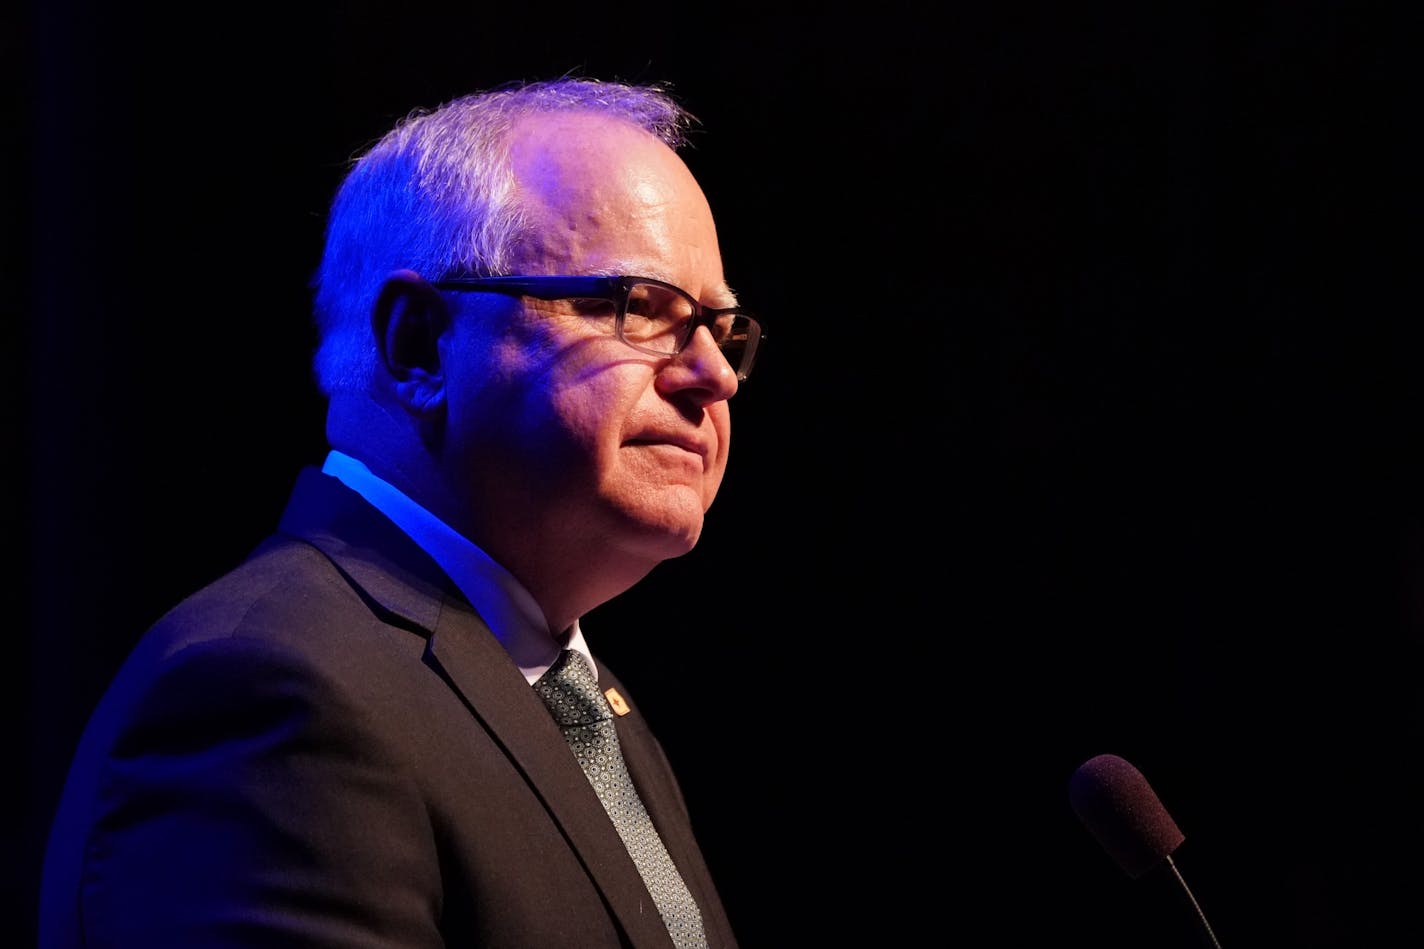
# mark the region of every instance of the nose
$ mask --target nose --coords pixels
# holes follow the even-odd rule
[[[682,351],[669,359],[659,372],[656,381],[659,391],[668,394],[681,391],[693,392],[699,405],[704,405],[729,399],[738,392],[739,383],[734,369],[723,354],[706,326],[699,326]]]

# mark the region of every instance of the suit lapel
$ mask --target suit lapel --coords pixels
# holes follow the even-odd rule
[[[547,710],[497,641],[471,611],[444,610],[429,641],[426,660],[439,671],[496,740],[502,744],[576,852],[634,946],[671,948],[671,939],[630,856]]]
[[[281,523],[281,531],[303,539],[321,549],[388,622],[427,634],[426,663],[437,670],[522,773],[576,853],[632,944],[640,949],[672,949],[672,941],[636,868],[553,719],[502,646],[436,563],[396,525],[339,481],[314,469],[303,470]]]
[[[710,946],[735,945],[725,924],[725,913],[694,835],[686,804],[664,750],[650,730],[636,703],[628,698],[629,692],[610,670],[598,663],[601,687],[617,687],[631,710],[616,719],[625,760],[634,784],[680,873],[702,910],[704,927]]]

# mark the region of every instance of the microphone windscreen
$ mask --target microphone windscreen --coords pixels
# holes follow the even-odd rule
[[[1120,866],[1135,879],[1165,859],[1183,842],[1184,836],[1142,774],[1132,764],[1115,755],[1101,754],[1088,760],[1075,771],[1069,783],[1070,802],[1079,819]]]

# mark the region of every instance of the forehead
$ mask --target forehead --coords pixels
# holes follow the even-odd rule
[[[528,115],[517,122],[510,132],[510,152],[519,190],[550,199],[575,200],[617,190],[629,176],[647,178],[666,177],[670,186],[676,178],[686,177],[691,184],[691,175],[672,149],[648,132],[622,119],[589,113],[575,112]]]
[[[532,238],[527,264],[549,272],[592,273],[630,272],[677,281],[719,281],[721,265],[713,219],[704,194],[679,155],[653,135],[624,121],[583,113],[529,116],[513,128],[511,154],[519,199],[530,219]]]

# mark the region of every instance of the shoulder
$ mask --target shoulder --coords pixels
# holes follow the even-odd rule
[[[308,731],[379,725],[379,716],[371,716],[372,693],[391,688],[395,678],[421,675],[425,638],[420,631],[388,623],[323,553],[300,541],[282,540],[265,545],[243,563],[177,604],[140,637],[110,684],[90,723],[91,737],[114,754],[123,754],[125,746],[221,744],[228,735],[254,734],[296,723]]]

